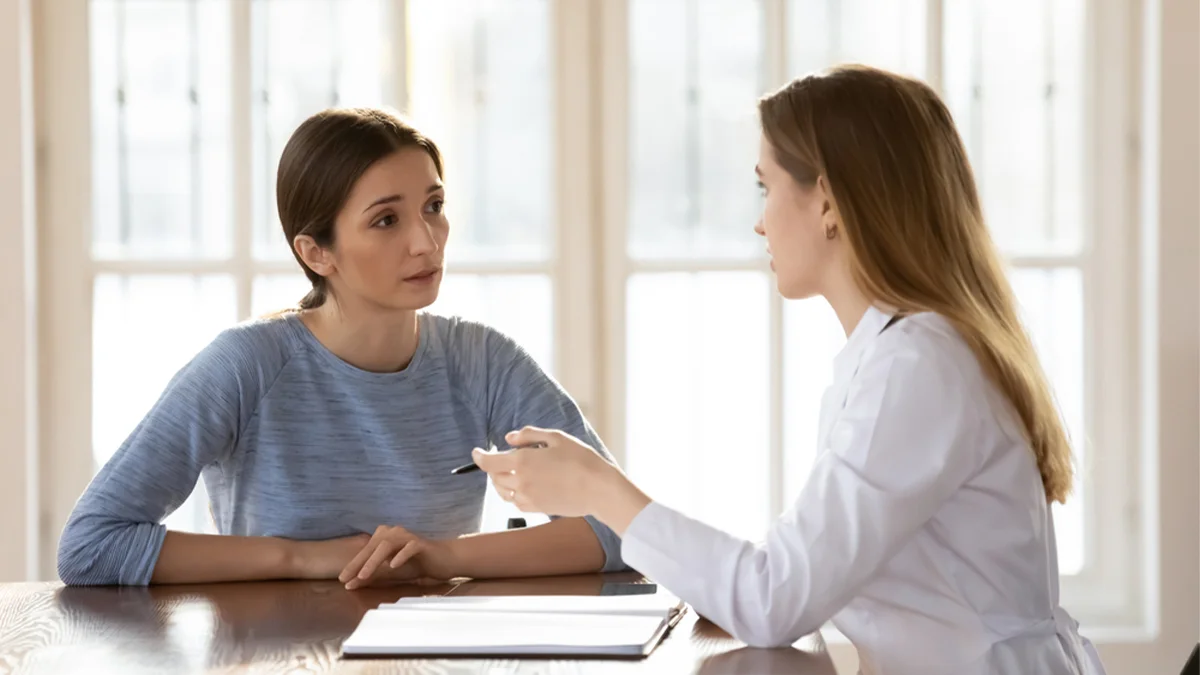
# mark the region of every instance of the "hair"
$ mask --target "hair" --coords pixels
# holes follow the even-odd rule
[[[287,243],[313,287],[299,303],[300,309],[311,309],[323,305],[331,291],[326,279],[309,268],[295,250],[294,241],[297,236],[311,236],[320,247],[329,248],[335,244],[335,221],[357,181],[370,166],[402,149],[419,148],[427,152],[435,165],[439,178],[443,177],[443,159],[435,143],[395,113],[373,108],[341,108],[325,110],[307,118],[292,134],[281,155],[277,177],[277,209]]]
[[[762,98],[758,106],[763,132],[779,164],[801,185],[810,186],[824,175],[839,222],[839,232],[848,242],[850,269],[856,284],[868,297],[906,313],[928,311],[942,315],[954,326],[980,361],[983,370],[1015,407],[1035,456],[1047,500],[1064,502],[1072,486],[1071,448],[1052,393],[1032,343],[1019,318],[1016,303],[1000,257],[985,224],[971,167],[949,110],[931,88],[920,81],[864,66],[846,65],[801,78]]]

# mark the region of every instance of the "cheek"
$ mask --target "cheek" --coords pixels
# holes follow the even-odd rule
[[[450,228],[448,220],[443,216],[435,220],[431,221],[430,223],[433,236],[439,248],[444,248],[449,236]]]
[[[391,260],[395,257],[389,254],[386,246],[381,246],[374,242],[358,240],[340,247],[339,252],[339,266],[344,276],[357,282],[357,284],[366,287],[377,285],[386,276],[389,269],[394,271],[395,265]]]

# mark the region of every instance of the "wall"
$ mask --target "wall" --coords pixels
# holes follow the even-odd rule
[[[0,547],[0,581],[26,580],[36,577],[37,527],[37,440],[36,275],[33,105],[30,0],[0,0],[0,103],[0,241],[4,241],[5,255],[0,268],[0,421]]]
[[[1142,264],[1144,325],[1143,338],[1147,353],[1149,405],[1147,444],[1159,453],[1149,453],[1143,465],[1142,490],[1145,511],[1141,514],[1147,532],[1146,579],[1147,611],[1152,631],[1141,640],[1099,645],[1110,675],[1178,672],[1200,636],[1200,504],[1195,487],[1200,468],[1200,192],[1200,4],[1192,0],[1145,0],[1146,22],[1143,38],[1142,179],[1140,223],[1145,247]]]

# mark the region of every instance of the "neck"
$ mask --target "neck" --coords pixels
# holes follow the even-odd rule
[[[822,293],[833,309],[839,320],[847,337],[851,335],[872,303],[857,287],[853,280],[847,277],[833,280]]]
[[[401,371],[410,364],[416,352],[419,338],[416,310],[386,310],[363,303],[339,302],[330,296],[322,306],[301,313],[301,319],[321,344],[343,361],[362,370],[384,373]]]

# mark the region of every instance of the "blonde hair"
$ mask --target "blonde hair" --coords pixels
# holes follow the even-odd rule
[[[933,311],[948,319],[975,353],[985,371],[1016,409],[1036,459],[1048,501],[1064,502],[1072,486],[1071,448],[1050,388],[1031,341],[1017,314],[1016,303],[999,255],[985,224],[970,164],[948,109],[931,88],[919,81],[872,68],[852,64],[802,78],[759,100],[762,129],[778,163],[801,185],[810,185],[824,175],[839,219],[839,231],[849,245],[851,271],[860,289],[871,299],[906,312]]]

